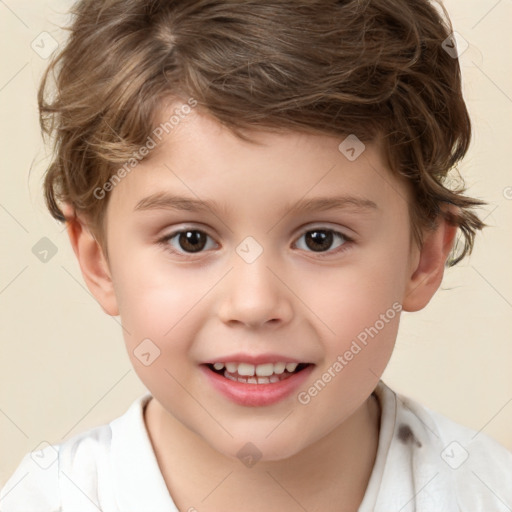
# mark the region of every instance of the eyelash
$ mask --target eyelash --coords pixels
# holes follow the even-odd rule
[[[192,232],[197,232],[205,234],[209,238],[213,238],[203,230],[192,228],[185,228],[171,233],[158,240],[157,243],[163,247],[166,251],[179,256],[186,260],[190,260],[194,259],[196,255],[200,255],[205,251],[200,251],[196,253],[192,253],[180,252],[171,247],[169,243],[175,237],[183,233]],[[314,251],[305,251],[316,255],[321,258],[326,258],[343,252],[348,250],[354,240],[346,235],[333,229],[321,227],[305,230],[297,240],[309,233],[317,231],[332,233],[336,236],[341,237],[344,241],[340,246],[333,251],[316,252]]]

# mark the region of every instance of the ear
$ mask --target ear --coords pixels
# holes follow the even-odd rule
[[[73,249],[79,263],[83,277],[88,288],[106,313],[112,316],[118,316],[119,312],[112,279],[108,264],[104,255],[101,247],[90,231],[84,218],[77,216],[72,206],[65,204],[61,209],[66,219],[67,232]]]
[[[453,247],[457,226],[447,221],[441,214],[438,219],[438,227],[434,230],[427,230],[424,234],[423,246],[414,251],[413,263],[410,276],[407,282],[403,304],[403,310],[411,312],[423,309],[429,302],[441,284],[447,259]]]

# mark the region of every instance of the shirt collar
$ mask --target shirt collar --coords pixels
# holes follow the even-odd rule
[[[132,512],[136,510],[151,510],[151,512],[179,512],[170,495],[160,470],[144,421],[144,408],[152,397],[151,393],[146,393],[134,402],[123,416],[111,422],[112,436],[112,467],[114,482],[114,492],[120,512]]]

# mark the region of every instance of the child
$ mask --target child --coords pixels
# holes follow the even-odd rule
[[[1,511],[75,512],[264,511],[403,512],[512,511],[512,454],[485,434],[474,432],[393,391],[380,380],[394,347],[401,312],[422,310],[441,284],[445,263],[454,264],[470,253],[476,232],[484,226],[472,209],[482,203],[445,186],[448,173],[467,152],[471,133],[451,26],[445,10],[423,0],[267,1],[247,2],[212,0],[80,0],[68,43],[42,79],[39,100],[43,130],[56,136],[56,153],[45,179],[46,200],[53,217],[66,222],[69,236],[87,285],[107,314],[122,317],[124,339],[133,367],[148,390],[122,417],[37,453],[27,454],[1,492]],[[57,95],[49,95],[50,73],[55,72]],[[459,228],[464,242],[458,253],[452,251]]]

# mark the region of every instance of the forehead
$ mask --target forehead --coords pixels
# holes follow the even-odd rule
[[[243,141],[215,119],[196,110],[182,117],[158,140],[146,158],[141,162],[116,186],[111,199],[114,208],[122,207],[127,213],[169,205],[172,201],[183,210],[195,211],[206,210],[232,214],[252,205],[261,209],[280,206],[280,210],[321,210],[336,204],[360,210],[379,209],[394,205],[407,206],[407,190],[403,183],[392,174],[386,164],[380,140],[364,145],[353,134],[337,136],[286,131],[277,133],[261,130],[250,132],[253,142]],[[161,112],[156,127],[163,126],[176,110],[175,105]],[[356,157],[346,149],[357,151]]]

